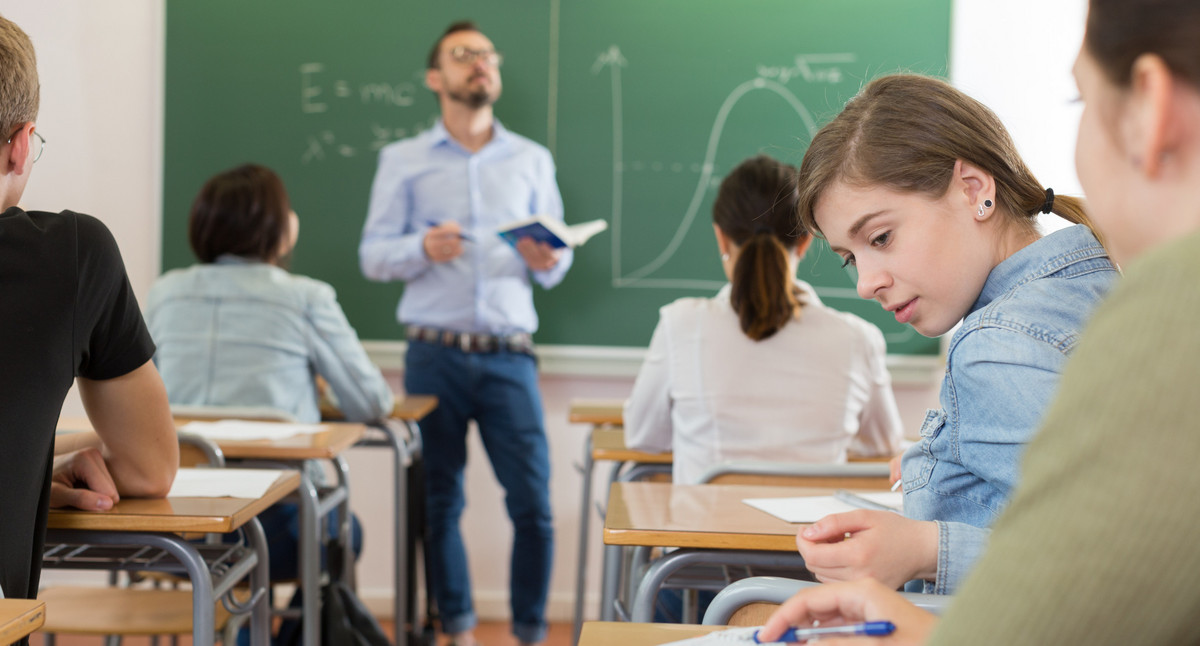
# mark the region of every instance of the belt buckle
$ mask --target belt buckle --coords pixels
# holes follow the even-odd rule
[[[467,353],[471,352],[472,344],[472,334],[464,332],[459,334],[459,346],[462,352]]]

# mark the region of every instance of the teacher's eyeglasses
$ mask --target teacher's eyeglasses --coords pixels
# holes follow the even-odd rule
[[[34,130],[32,134],[36,139],[36,143],[33,144],[34,151],[33,154],[33,163],[36,163],[42,155],[44,151],[46,143],[45,139],[38,131]],[[11,144],[14,137],[20,132],[21,128],[20,128],[10,136],[6,142],[6,144]]]
[[[457,46],[449,50],[450,57],[457,62],[470,65],[476,61],[481,59],[486,65],[499,68],[503,61],[503,55],[494,50],[478,50],[469,48],[462,46]]]

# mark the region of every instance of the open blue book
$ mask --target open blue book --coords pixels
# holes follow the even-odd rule
[[[583,244],[594,235],[606,229],[608,225],[605,220],[600,219],[569,226],[559,220],[540,214],[504,225],[498,229],[498,234],[515,248],[518,240],[522,238],[531,238],[537,241],[544,242],[555,248],[577,247]]]

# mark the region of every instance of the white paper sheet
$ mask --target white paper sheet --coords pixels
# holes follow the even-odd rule
[[[227,419],[216,421],[192,421],[178,429],[183,432],[192,433],[214,441],[228,440],[232,441],[243,440],[275,440],[305,434],[314,434],[327,429],[322,424],[304,424]]]
[[[863,507],[850,504],[832,496],[810,496],[806,497],[744,499],[744,503],[773,515],[787,522],[796,523],[813,523],[828,515],[860,509]],[[870,492],[857,495],[901,512],[903,501],[903,492]]]
[[[206,469],[182,468],[178,471],[168,497],[212,497],[261,498],[287,470],[222,468]]]

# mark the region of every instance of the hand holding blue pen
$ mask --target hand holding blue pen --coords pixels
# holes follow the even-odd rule
[[[827,636],[889,636],[897,629],[891,621],[870,621],[861,623],[837,626],[806,628],[790,628],[775,642],[769,643],[786,643],[805,642]],[[765,643],[759,641],[757,631],[754,635],[754,643]]]
[[[460,231],[457,235],[459,239],[470,242],[475,242],[474,238],[470,234],[464,233]],[[442,223],[437,222],[430,220],[428,220],[424,223],[431,228],[435,228],[440,227]]]

